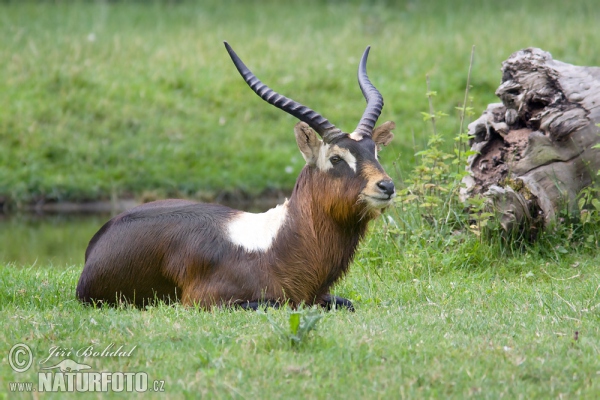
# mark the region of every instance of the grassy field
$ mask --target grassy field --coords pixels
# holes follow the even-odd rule
[[[342,398],[596,398],[600,392],[600,275],[597,268],[600,258],[593,252],[569,249],[566,253],[553,248],[532,247],[516,256],[499,252],[497,247],[471,238],[448,244],[433,241],[425,246],[416,241],[399,243],[380,222],[363,246],[349,276],[337,288],[337,294],[351,298],[358,308],[355,313],[340,311],[327,313],[298,345],[290,345],[288,334],[281,333],[274,325],[288,332],[289,310],[269,310],[265,313],[219,310],[204,312],[179,306],[160,305],[143,311],[132,309],[95,309],[82,306],[74,298],[74,288],[82,265],[53,267],[0,266],[0,318],[5,321],[0,340],[3,361],[0,365],[0,397],[9,395],[9,382],[38,382],[38,372],[67,358],[92,366],[92,371],[119,372],[146,372],[150,381],[162,380],[167,398],[193,397],[224,398]],[[41,364],[49,356],[52,345],[74,352],[92,346],[100,352],[111,344],[129,351],[136,346],[129,357],[56,356]],[[15,373],[8,364],[8,350],[16,343],[28,343],[34,356],[33,368],[23,373]]]
[[[227,39],[260,78],[277,90],[321,112],[343,130],[353,131],[365,105],[355,79],[358,60],[366,45],[372,45],[369,73],[387,101],[381,119],[397,121],[395,144],[382,157],[389,169],[395,162],[403,171],[415,164],[414,152],[425,145],[429,131],[419,112],[427,110],[425,75],[429,74],[439,110],[456,116],[455,106],[461,104],[472,45],[477,46],[472,82],[473,106],[478,113],[495,100],[493,93],[500,80],[499,66],[513,51],[530,46],[543,47],[558,59],[582,65],[600,65],[600,55],[594,48],[600,11],[593,0],[570,2],[567,8],[562,1],[531,1],[483,2],[475,7],[467,1],[436,1],[310,1],[94,2],[0,2],[0,197],[0,201],[13,207],[36,201],[74,201],[127,196],[146,198],[173,196],[211,197],[224,192],[259,194],[271,189],[289,190],[303,163],[291,134],[295,119],[264,103],[245,86],[223,48],[222,41]],[[440,130],[451,136],[459,129],[455,117],[440,122]]]
[[[133,196],[144,199],[167,196],[210,197],[223,192],[258,194],[270,189],[289,190],[302,164],[292,133],[294,119],[263,103],[247,88],[229,61],[221,41],[227,39],[252,69],[273,88],[321,112],[344,130],[353,130],[365,105],[354,78],[358,59],[366,44],[372,44],[369,73],[387,101],[381,119],[397,121],[396,142],[381,155],[401,191],[431,182],[412,168],[427,164],[428,153],[414,154],[425,148],[432,129],[419,113],[428,109],[425,74],[430,76],[436,109],[451,115],[437,124],[448,148],[460,128],[455,108],[462,102],[472,44],[477,46],[470,95],[477,115],[494,97],[501,61],[522,47],[537,46],[549,51],[558,59],[576,64],[600,65],[600,55],[594,47],[600,10],[593,1],[515,1],[474,3],[466,1],[351,2],[325,1],[281,2],[23,2],[0,2],[0,145],[0,201],[13,207],[41,200],[83,200]],[[145,398],[371,398],[600,398],[600,218],[584,225],[569,221],[540,235],[536,243],[504,239],[493,226],[483,230],[466,217],[451,191],[457,188],[448,172],[429,194],[403,198],[372,226],[347,276],[334,290],[354,302],[358,311],[319,312],[315,329],[294,345],[289,321],[314,317],[313,311],[270,310],[255,313],[236,310],[205,311],[161,304],[142,310],[123,308],[96,309],[80,305],[74,295],[87,241],[104,220],[96,217],[74,228],[61,217],[41,222],[30,216],[0,219],[0,320],[5,321],[0,336],[0,398],[14,398],[11,383],[38,382],[38,373],[66,358],[91,366],[91,371],[147,373],[150,386],[163,384],[164,393],[144,393]],[[26,343],[33,354],[33,367],[19,374],[9,364],[12,345]],[[91,346],[99,352],[111,346],[132,353],[123,357],[76,354]],[[23,397],[64,398],[65,393],[33,393]],[[54,259],[54,251],[68,243],[68,251]],[[49,357],[56,345],[65,352]]]

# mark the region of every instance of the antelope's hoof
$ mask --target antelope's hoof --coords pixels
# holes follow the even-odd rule
[[[322,298],[320,305],[329,311],[334,308],[338,309],[339,308],[344,308],[351,312],[356,311],[351,301],[347,299],[340,297],[336,296],[332,296],[329,294],[325,294]]]

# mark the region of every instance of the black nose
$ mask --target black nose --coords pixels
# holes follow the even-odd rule
[[[395,189],[394,184],[391,180],[382,180],[377,183],[378,188],[385,194],[389,196],[391,196],[395,193]]]

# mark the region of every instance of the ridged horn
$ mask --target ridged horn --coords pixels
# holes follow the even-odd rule
[[[382,95],[380,93],[370,81],[368,77],[366,67],[370,46],[368,46],[364,52],[359,64],[358,73],[358,82],[362,92],[367,102],[367,106],[359,123],[355,131],[360,134],[370,136],[381,113],[384,104]]]
[[[258,79],[245,65],[225,40],[224,44],[235,66],[245,81],[254,92],[267,102],[306,123],[318,133],[322,138],[324,142],[329,143],[338,138],[346,135],[321,115],[309,108],[272,90]]]

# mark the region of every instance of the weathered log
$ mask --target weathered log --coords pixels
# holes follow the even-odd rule
[[[577,196],[581,190],[591,184],[600,167],[600,149],[592,147],[600,142],[599,128],[596,124],[600,121],[600,68],[576,66],[554,60],[548,52],[535,48],[529,48],[513,53],[502,65],[502,82],[496,92],[502,103],[490,104],[481,117],[469,125],[470,145],[478,154],[470,158],[468,168],[470,175],[464,179],[463,200],[476,194],[485,194],[493,206],[501,215],[501,223],[505,230],[520,229],[531,224],[540,228],[556,222],[561,211],[567,211],[573,215],[577,213]]]

